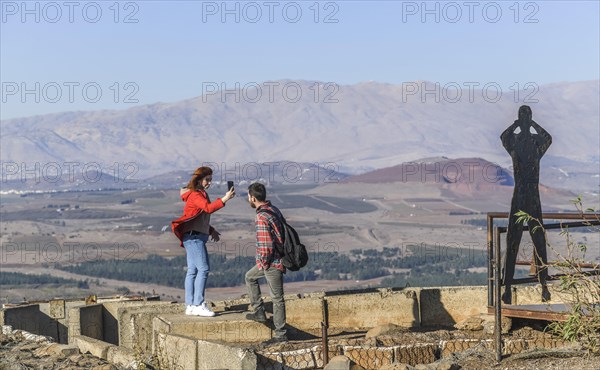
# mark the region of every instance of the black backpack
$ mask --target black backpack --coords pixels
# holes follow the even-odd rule
[[[308,263],[308,254],[305,246],[300,241],[298,234],[294,228],[286,222],[285,218],[281,214],[281,217],[271,210],[264,209],[263,212],[267,213],[280,220],[283,228],[282,232],[283,242],[283,247],[277,246],[277,250],[282,256],[282,263],[289,271],[297,271]]]

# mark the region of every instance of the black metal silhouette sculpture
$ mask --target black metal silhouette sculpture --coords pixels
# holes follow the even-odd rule
[[[518,119],[502,133],[501,138],[502,144],[512,158],[515,183],[507,231],[507,249],[504,267],[503,282],[506,290],[502,296],[503,303],[510,304],[512,300],[511,287],[513,281],[517,256],[523,232],[523,225],[516,222],[518,217],[514,215],[519,211],[524,211],[534,218],[538,219],[543,227],[541,204],[539,194],[539,181],[540,161],[552,142],[552,136],[547,132],[532,119],[532,111],[529,106],[524,105],[519,108]],[[546,283],[548,277],[546,243],[545,234],[540,230],[533,232],[534,225],[528,225],[530,234],[535,248],[534,257],[535,270],[539,281],[542,286],[542,301],[547,301],[551,298]],[[535,133],[531,132],[532,127]]]

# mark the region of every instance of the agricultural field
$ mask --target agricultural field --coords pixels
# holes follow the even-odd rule
[[[128,291],[134,293],[155,291],[169,299],[180,299],[183,291],[177,284],[177,276],[173,277],[170,286],[151,282],[131,281],[115,276],[87,276],[85,269],[74,270],[68,267],[99,261],[116,262],[142,261],[151,256],[170,259],[180,259],[186,254],[170,231],[170,222],[181,214],[183,206],[178,189],[137,189],[127,190],[60,192],[2,196],[0,234],[2,271],[48,274],[87,283],[72,283],[64,287],[64,293],[79,294],[91,291],[109,294]],[[401,251],[393,258],[402,258],[416,253],[426,257],[454,255],[448,251],[465,250],[472,256],[485,256],[486,244],[485,213],[491,211],[508,211],[512,191],[482,192],[459,196],[431,184],[382,183],[378,184],[335,183],[316,186],[312,184],[276,185],[269,188],[269,197],[284,213],[287,219],[297,230],[311,254],[323,257],[330,253],[340,256],[352,256],[352,250],[381,252],[393,250]],[[250,259],[254,254],[254,211],[247,202],[244,187],[240,186],[237,197],[210,218],[212,225],[222,233],[221,242],[208,244],[209,253],[229,259],[237,257]],[[376,276],[353,277],[351,272],[325,275],[317,268],[309,281],[289,282],[290,291],[312,289],[339,289],[345,287],[377,286],[388,277],[388,282],[413,281],[393,274],[406,272],[404,268],[391,268]],[[50,298],[62,295],[60,284],[36,289],[30,287],[3,286],[2,300],[13,301],[21,297]],[[589,245],[585,259],[600,260],[598,233],[573,230],[573,240]],[[553,195],[543,194],[545,209],[575,211],[570,202],[571,194],[557,193]],[[216,297],[243,294],[245,288],[241,281],[239,286],[213,287],[209,290]],[[532,247],[529,237],[524,235],[519,259],[526,261],[531,259]],[[564,236],[553,230],[549,235],[550,244],[564,253]],[[468,273],[483,273],[486,265],[468,266]],[[224,193],[224,189],[216,187],[208,192],[213,200]],[[241,263],[237,268],[242,270],[248,267]],[[181,266],[181,281],[185,272]],[[363,264],[360,269],[370,268]],[[382,267],[373,261],[374,266]]]

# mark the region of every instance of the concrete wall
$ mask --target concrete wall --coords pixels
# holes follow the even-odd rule
[[[100,303],[89,305],[80,305],[73,307],[68,310],[68,329],[69,337],[77,335],[82,335],[91,338],[101,340],[114,345],[119,345],[120,321],[118,318],[119,314],[119,309],[130,307],[135,307],[153,304],[165,304],[161,302],[130,300],[111,300]]]
[[[78,312],[70,310],[76,307],[86,307],[85,299],[72,299],[70,300],[60,299],[53,300],[11,307],[6,307],[0,310],[0,323],[4,324],[6,319],[6,325],[10,325],[17,329],[25,330],[32,333],[51,337],[58,343],[68,343],[70,321],[69,316],[70,312]],[[103,325],[106,324],[102,331],[106,333],[119,333],[115,327],[119,320],[114,318],[114,307],[119,308],[120,304],[111,304],[111,302],[128,302],[123,305],[146,302],[137,297],[133,299],[120,297],[109,297],[107,298],[97,298],[98,303],[108,303],[108,311],[103,313]],[[107,339],[113,343],[118,343],[118,338],[109,336]],[[159,297],[148,297],[146,301],[157,301]],[[80,334],[80,328],[75,331]],[[79,317],[74,321],[80,321]]]
[[[298,339],[319,336],[324,312],[326,313],[330,333],[350,329],[367,329],[381,324],[392,323],[403,327],[434,326],[450,326],[470,316],[487,312],[487,287],[451,287],[453,288],[373,289],[350,292],[332,292],[308,294],[304,297],[292,296],[286,297],[287,321],[290,337]],[[183,315],[184,305],[161,302],[116,303],[104,304],[107,311],[114,313],[116,308],[116,318],[118,322],[119,343],[128,348],[148,352],[152,351],[158,333],[178,335],[203,340],[215,340],[227,342],[254,342],[267,339],[272,335],[271,328],[245,320],[243,313],[221,310],[233,307],[245,309],[245,301],[224,301],[215,303],[220,312],[215,318],[196,318]]]
[[[113,364],[118,365],[122,368],[127,369],[135,369],[139,368],[140,360],[135,352],[129,349],[120,346],[116,346],[103,341],[83,336],[77,335],[70,338],[72,343],[83,353],[89,353],[97,357],[104,359]]]
[[[223,315],[212,317],[192,317],[179,314],[177,315],[162,315],[158,316],[153,319],[153,331],[156,335],[160,333],[169,334],[174,334],[196,339],[218,341],[230,343],[255,343],[270,339],[272,336],[272,326],[245,319],[244,314],[236,313],[228,313]],[[156,348],[155,344],[152,348]],[[154,339],[156,343],[156,336]]]
[[[197,370],[198,362],[197,340],[178,335],[158,334],[157,339],[155,353],[158,357],[161,367],[167,369]]]
[[[151,353],[152,349],[152,320],[156,315],[173,314],[182,314],[185,308],[185,304],[173,304],[169,302],[144,302],[145,304],[137,306],[119,308],[117,312],[117,317],[119,324],[119,345],[146,353]]]
[[[69,310],[68,327],[69,339],[69,343],[72,343],[72,339],[73,337],[82,335],[87,337],[99,340],[103,340],[103,309],[102,304],[95,304],[91,305],[74,307]]]
[[[103,340],[112,344],[119,345],[121,326],[122,319],[119,319],[119,310],[126,308],[144,306],[169,303],[168,302],[152,301],[145,301],[121,300],[119,301],[111,301],[102,303],[103,309]]]
[[[246,320],[247,300],[215,302],[218,315],[212,318],[189,317],[183,314],[185,304],[155,301],[109,301],[85,306],[83,301],[64,302],[59,300],[51,303],[4,308],[0,313],[1,323],[38,334],[62,337],[59,324],[64,321],[67,325],[69,338],[77,338],[83,348],[89,347],[107,357],[109,348],[113,348],[111,353],[127,362],[133,353],[153,353],[160,356],[160,351],[169,351],[168,361],[186,368],[201,368],[201,364],[213,359],[215,351],[226,351],[231,358],[252,363],[257,360],[234,344],[240,342],[258,342],[272,337],[272,327]],[[286,296],[287,319],[290,337],[300,339],[303,334],[320,335],[321,321],[328,321],[330,334],[345,330],[367,329],[380,325],[390,323],[405,327],[432,326],[451,326],[471,316],[487,313],[487,286],[467,287],[416,288],[404,289],[369,289],[347,292],[326,292],[307,294],[301,297],[296,295]],[[540,286],[521,286],[514,289],[514,296],[517,304],[540,303]],[[226,346],[215,347],[210,341],[229,342]],[[557,302],[561,297],[553,291],[553,302]],[[381,358],[388,358],[387,352],[382,351]],[[213,366],[225,366],[215,362]],[[311,356],[318,358],[316,351]]]
[[[418,298],[416,292],[409,290],[398,291],[386,290],[382,290],[377,292],[369,293],[326,295],[325,299],[327,303],[327,307],[329,326],[333,328],[350,328],[357,329],[368,328],[387,323],[391,323],[405,327],[420,327]]]
[[[325,298],[323,293],[320,297],[313,297],[293,299],[286,301],[286,323],[291,327],[300,332],[315,333],[320,332],[321,328],[320,322],[324,321],[323,313]]]
[[[52,337],[57,343],[67,343],[69,331],[69,313],[73,312],[78,316],[74,321],[78,322],[76,331],[79,335],[81,332],[81,321],[79,309],[71,310],[74,308],[85,307],[85,303],[83,300],[69,301],[59,299],[23,306],[9,307],[0,311],[0,315],[4,315],[5,318],[2,322],[15,328],[25,330],[32,333]],[[85,321],[85,326],[84,331],[90,333],[95,333],[97,324],[95,315],[88,318],[89,312],[84,312],[83,320]]]
[[[414,289],[419,298],[420,314],[421,324],[424,326],[451,326],[471,316],[487,313],[487,287],[474,286],[468,287],[450,287]]]
[[[321,321],[327,319],[332,334],[337,328],[348,329],[364,329],[387,323],[391,323],[406,327],[429,326],[451,326],[467,317],[487,312],[487,287],[472,287],[413,288],[407,289],[371,289],[349,292],[326,292],[307,294],[302,297],[295,295],[287,296],[287,321],[291,333],[320,336]],[[69,301],[60,300],[32,305],[7,308],[1,311],[2,323],[38,334],[50,336],[60,342],[67,342],[67,335],[83,335],[117,345],[122,344],[127,348],[148,351],[152,348],[152,318],[158,315],[179,314],[183,313],[184,305],[157,301],[128,301],[111,299],[99,304],[85,306],[83,300]],[[540,303],[539,287],[521,286],[515,289],[515,299],[518,304]],[[204,339],[212,338],[220,332],[238,332],[248,336],[248,330],[244,331],[239,327],[213,323],[200,329]],[[247,300],[216,302],[217,309],[222,311],[230,308],[246,309]],[[185,332],[187,323],[175,323]],[[252,337],[263,338],[263,334],[250,333]],[[554,293],[552,301],[558,301],[559,295]]]
[[[220,344],[171,334],[159,334],[157,337],[157,353],[160,360],[160,367],[166,369],[200,370],[217,369],[257,369],[257,357],[253,350],[237,346]]]
[[[2,325],[9,325],[16,329],[24,330],[31,333],[45,336],[49,336],[55,339],[59,338],[57,324],[56,320],[51,319],[48,315],[40,311],[40,304],[32,304],[27,305],[5,308],[0,313],[0,321]]]

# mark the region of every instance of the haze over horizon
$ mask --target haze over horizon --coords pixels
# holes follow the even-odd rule
[[[57,3],[1,1],[0,62],[2,93],[0,120],[59,112],[112,110],[162,102],[175,102],[203,95],[207,87],[223,86],[227,89],[283,79],[330,82],[342,85],[353,85],[370,81],[394,84],[424,80],[442,84],[496,84],[506,91],[555,83],[598,80],[600,76],[600,37],[599,2],[588,1],[498,2],[376,2],[358,1],[282,2],[142,1]]]

